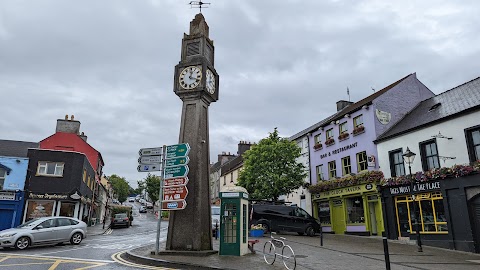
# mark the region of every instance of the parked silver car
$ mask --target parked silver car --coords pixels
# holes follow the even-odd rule
[[[220,230],[220,206],[211,206],[211,210],[212,228],[212,232],[214,232],[216,228],[217,224],[218,226],[218,230]]]
[[[86,236],[87,229],[87,225],[86,223],[76,219],[68,217],[43,217],[41,218],[33,219],[17,227],[0,231],[0,247],[14,247],[17,249],[22,250],[34,245],[52,245],[69,241],[72,245],[79,245]]]

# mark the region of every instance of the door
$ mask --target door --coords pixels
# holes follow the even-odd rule
[[[56,231],[59,241],[65,242],[70,240],[70,233],[72,232],[74,224],[73,226],[70,220],[71,219],[63,218],[58,218],[57,220],[57,224]]]
[[[480,253],[480,195],[477,195],[476,198],[472,199],[469,203],[470,213],[471,222],[473,231],[473,239],[476,253]]]
[[[240,255],[240,228],[239,224],[240,222],[239,215],[239,209],[238,204],[232,201],[223,199],[226,202],[222,202],[221,211],[221,228],[220,239],[222,243],[221,248],[221,255]]]
[[[49,242],[53,242],[57,240],[56,229],[55,219],[51,219],[47,220],[38,225],[34,228],[33,228],[31,233],[33,237],[33,244],[44,243]]]
[[[376,204],[375,202],[369,202],[369,211],[370,227],[371,225],[370,231],[372,235],[376,235],[378,234],[377,223],[376,215],[375,211],[376,207],[375,208]]]
[[[333,200],[332,215],[332,219],[333,231],[337,234],[344,234],[346,230],[345,213],[342,200],[338,199],[339,200]]]
[[[12,228],[12,222],[14,218],[14,211],[9,209],[0,209],[0,231],[3,230],[7,229]]]

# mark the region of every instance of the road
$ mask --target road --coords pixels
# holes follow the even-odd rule
[[[93,269],[97,270],[112,269],[171,269],[169,268],[156,268],[132,263],[124,261],[121,257],[122,253],[130,249],[144,245],[155,243],[156,235],[157,222],[151,210],[147,213],[138,213],[139,203],[130,203],[133,207],[134,219],[131,228],[121,228],[109,230],[103,235],[88,236],[80,245],[76,246],[68,244],[57,246],[33,247],[23,251],[11,249],[0,249],[0,269],[31,270],[48,270]],[[165,240],[168,222],[163,221],[161,227],[161,241]]]

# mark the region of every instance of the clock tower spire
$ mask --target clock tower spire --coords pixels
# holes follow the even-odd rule
[[[190,29],[189,34],[185,34],[182,40],[181,57],[180,62],[175,66],[174,85],[174,92],[183,101],[181,121],[179,143],[188,143],[191,148],[189,156],[190,160],[188,176],[189,180],[187,186],[189,193],[186,198],[187,204],[185,209],[170,212],[166,249],[173,251],[213,251],[212,241],[209,172],[209,105],[218,100],[218,83],[219,77],[214,67],[214,47],[213,42],[209,37],[209,28],[203,15],[199,12],[190,23]]]

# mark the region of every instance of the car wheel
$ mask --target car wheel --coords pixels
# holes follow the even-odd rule
[[[15,243],[15,248],[19,250],[23,250],[29,247],[31,243],[31,242],[30,238],[23,236],[25,237],[20,237]]]
[[[308,226],[305,231],[306,234],[311,237],[315,236],[315,230],[312,228],[314,227]]]
[[[262,223],[259,223],[263,226],[264,230],[263,229],[265,235],[267,233],[270,231],[270,227],[266,224]]]
[[[79,245],[82,241],[83,237],[81,233],[77,232],[73,234],[70,240],[70,243],[73,245]]]

